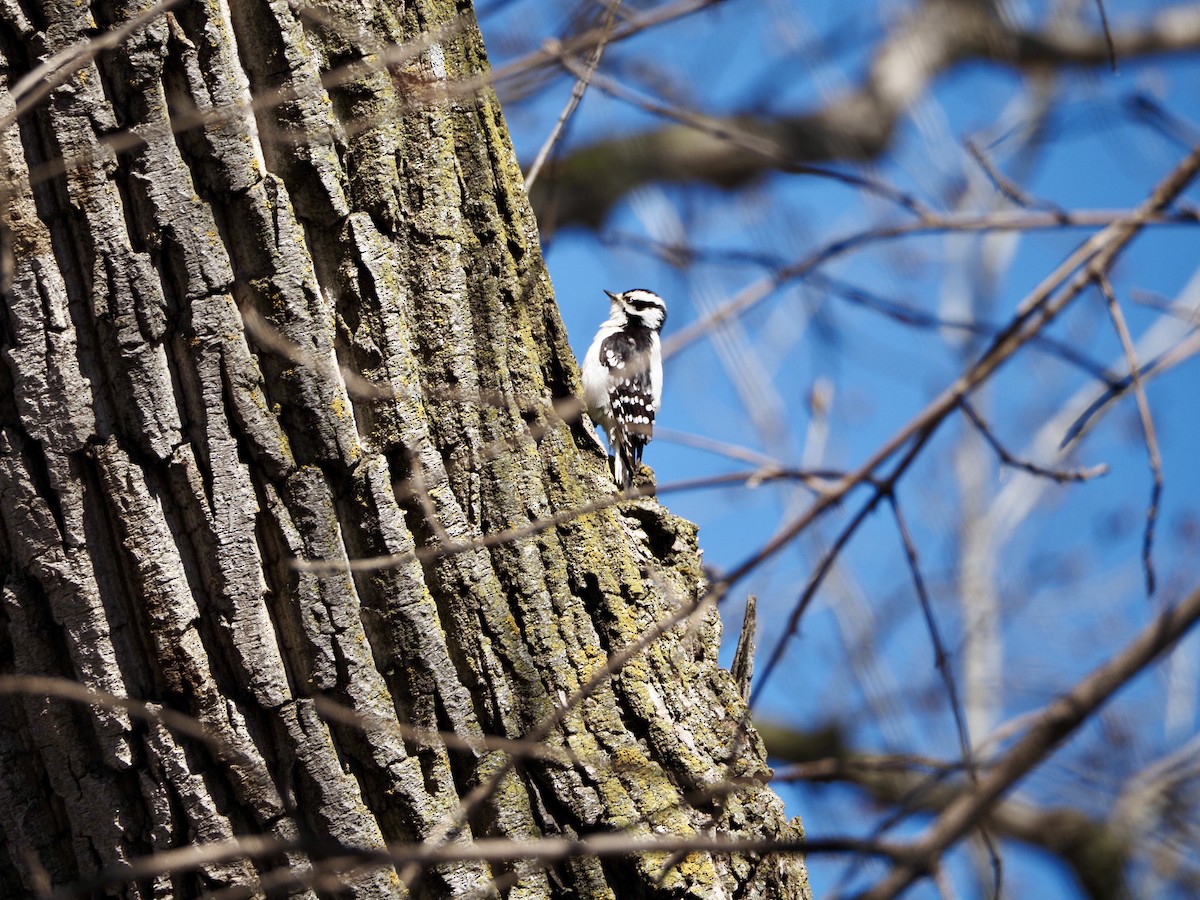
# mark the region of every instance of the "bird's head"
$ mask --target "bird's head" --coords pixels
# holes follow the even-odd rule
[[[651,291],[638,288],[619,293],[605,292],[612,302],[612,314],[623,313],[631,322],[639,322],[654,331],[660,331],[665,323],[667,314],[665,304],[661,297]]]

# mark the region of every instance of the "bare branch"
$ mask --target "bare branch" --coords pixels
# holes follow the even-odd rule
[[[1030,723],[1024,735],[987,770],[976,787],[952,802],[927,831],[911,848],[914,862],[899,865],[883,880],[862,895],[861,900],[887,900],[898,895],[924,872],[953,844],[962,839],[1013,785],[1039,764],[1117,691],[1167,651],[1200,620],[1200,588],[1181,602],[1158,616],[1117,655],[1077,683],[1074,688],[1044,707]]]
[[[597,75],[593,78],[571,58],[563,55],[562,64],[580,79],[588,75],[597,90],[651,114],[675,121],[716,142],[748,155],[758,156],[770,163],[770,168],[793,174],[811,175],[842,183],[883,198],[919,217],[931,216],[933,212],[915,197],[877,179],[849,171],[832,169],[791,155],[788,146],[772,134],[763,132],[758,122],[749,117],[737,119],[718,119],[649,97],[625,87],[613,78]],[[727,175],[717,167],[703,173],[706,179],[725,185]],[[542,225],[544,231],[551,229],[554,220],[544,218]]]
[[[816,732],[798,731],[755,723],[772,756],[794,761],[775,772],[774,780],[848,783],[859,788],[877,803],[889,806],[900,804],[912,809],[940,814],[971,789],[961,782],[940,781],[930,785],[929,775],[942,779],[961,768],[952,761],[904,754],[862,754],[846,748],[841,735],[824,730]],[[1123,867],[1131,852],[1123,828],[1068,807],[1041,807],[1006,796],[988,811],[984,820],[991,833],[1028,844],[1058,856],[1071,870],[1091,900],[1126,900],[1128,893]]]
[[[905,455],[887,477],[876,483],[873,495],[846,524],[818,563],[793,609],[786,628],[774,648],[751,695],[750,704],[752,708],[781,661],[792,637],[796,634],[800,620],[849,540],[882,500],[886,498],[894,488],[896,482],[924,446],[933,431],[926,431],[917,435]],[[722,592],[754,568],[775,549],[769,544],[736,570],[719,581],[712,590]],[[810,510],[821,506],[823,496]]]
[[[799,262],[783,268],[746,288],[712,313],[678,330],[663,342],[664,357],[672,356],[704,336],[719,324],[747,312],[788,282],[803,279],[829,261],[873,244],[905,237],[948,232],[996,232],[1052,229],[1066,227],[1087,227],[1110,226],[1135,217],[1140,225],[1191,223],[1200,221],[1196,213],[1188,212],[1164,215],[1161,211],[1148,215],[1128,211],[1114,212],[1083,211],[1068,216],[1066,223],[1058,215],[1029,213],[956,216],[950,215],[892,226],[887,226],[861,231],[829,242]]]
[[[495,70],[491,79],[500,86],[518,77],[527,75],[557,64],[563,54],[575,56],[592,49],[604,40],[605,27],[600,27],[577,35],[558,46],[550,48],[544,47]],[[655,27],[679,20],[721,2],[721,0],[682,0],[676,3],[653,8],[643,14],[625,20],[611,32],[607,42],[614,43],[636,35]]]
[[[945,688],[957,735],[963,766],[972,785],[978,786],[978,768],[971,745],[957,686],[932,608],[932,604],[920,569],[917,551],[893,490],[887,497],[904,550],[914,586],[934,651],[934,661]],[[1002,865],[995,846],[987,829],[981,826],[979,830],[980,837],[987,851],[993,874],[995,896],[999,896],[1002,882]]]
[[[1030,197],[1018,186],[1000,172],[974,141],[968,140],[963,143],[969,156],[977,163],[998,191],[1007,199],[1023,208],[1046,210],[1059,216],[1065,221],[1067,217],[1066,212],[1056,205]]]
[[[979,360],[857,469],[820,497],[803,513],[778,531],[764,547],[730,572],[714,588],[724,592],[786,546],[816,518],[837,504],[854,488],[872,476],[879,467],[910,441],[924,442],[964,397],[987,379],[1022,346],[1044,328],[1085,289],[1092,279],[1089,263],[1102,268],[1111,263],[1145,225],[1146,220],[1162,211],[1200,173],[1200,147],[1196,147],[1153,191],[1149,198],[1132,214],[1114,222],[1087,240],[1022,300],[1012,321],[995,339]]]

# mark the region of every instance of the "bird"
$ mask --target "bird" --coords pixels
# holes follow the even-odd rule
[[[587,352],[582,369],[584,397],[589,417],[605,430],[613,463],[614,481],[625,490],[632,488],[634,475],[639,468],[645,446],[652,438],[655,416],[660,407],[663,380],[660,334],[667,317],[665,301],[653,291],[639,288],[620,293],[604,292],[611,300],[609,317],[600,326]]]

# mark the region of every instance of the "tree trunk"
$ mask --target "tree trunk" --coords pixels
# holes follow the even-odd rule
[[[587,426],[556,416],[554,402],[578,394],[578,378],[538,246],[538,238],[469,4],[437,1],[301,4],[182,2],[98,56],[66,62],[61,83],[3,130],[3,364],[0,368],[0,674],[60,676],[149,707],[77,702],[9,677],[0,704],[0,896],[79,882],[164,850],[254,836],[280,839],[275,853],[223,856],[104,887],[123,896],[187,896],[235,885],[259,889],[288,874],[316,897],[330,844],[377,848],[440,840],[465,795],[499,772],[499,784],[454,839],[572,837],[598,832],[796,839],[778,798],[760,782],[768,773],[759,737],[738,735],[745,708],[733,679],[717,667],[719,617],[704,606],[560,715],[543,743],[563,753],[506,766],[509,755],[477,738],[533,734],[617,652],[699,596],[704,584],[693,527],[645,499],[540,526],[615,490]],[[466,895],[503,878],[509,897],[805,897],[804,863],[796,856],[642,854],[541,864],[444,861],[411,880],[416,896]],[[23,75],[54,54],[125,22],[135,13],[122,3],[42,0],[0,8],[1,114],[11,123]],[[351,897],[403,896],[399,868],[374,866],[339,876]],[[397,732],[396,722],[466,738],[460,747]],[[208,736],[197,741],[160,709],[190,715]],[[389,566],[348,571],[344,560],[394,554]],[[353,711],[358,722],[319,713],[322,697]],[[336,569],[296,567],[295,559],[342,562]],[[535,523],[507,540],[475,540]]]

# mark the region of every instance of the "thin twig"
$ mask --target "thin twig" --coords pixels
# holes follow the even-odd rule
[[[1143,564],[1147,594],[1153,595],[1156,588],[1156,578],[1152,555],[1155,529],[1163,487],[1162,464],[1156,430],[1141,375],[1135,349],[1123,313],[1105,271],[1098,268],[1095,274],[1096,283],[1104,297],[1129,367],[1152,478],[1151,496],[1147,507],[1142,550]]]
[[[782,659],[788,643],[798,630],[800,620],[835,563],[842,550],[860,526],[879,504],[894,488],[896,482],[920,452],[933,431],[926,431],[915,438],[906,454],[887,477],[878,482],[871,497],[847,523],[818,563],[793,609],[783,633],[773,650],[751,695],[749,705],[752,709]],[[740,568],[717,583],[716,588],[727,590],[729,586],[741,578]],[[820,505],[820,499],[814,508]]]
[[[566,41],[555,51],[542,47],[493,71],[491,80],[498,85],[514,78],[560,62],[563,56],[575,56],[596,45],[601,39],[602,29],[598,28],[577,35]],[[636,35],[648,29],[673,22],[720,3],[723,0],[685,0],[675,3],[653,8],[637,17],[626,19],[612,31],[607,41],[614,43]]]
[[[1061,207],[1050,202],[1030,197],[1027,193],[999,171],[978,145],[972,139],[967,139],[963,144],[968,154],[982,170],[994,187],[1008,200],[1025,209],[1039,209],[1052,213],[1065,223],[1070,215]]]
[[[868,775],[888,773],[920,773],[946,775],[961,770],[962,761],[950,761],[913,754],[893,754],[875,755],[855,754],[846,756],[833,756],[793,763],[775,770],[772,775],[772,782],[812,781],[821,782],[852,780]]]
[[[661,441],[694,448],[765,469],[785,467],[780,460],[750,448],[707,436],[668,428],[660,428],[656,426],[654,432],[655,443]],[[829,477],[836,479],[840,474],[829,473]],[[817,473],[812,473],[821,478]]]
[[[893,299],[887,298],[846,280],[810,270],[803,278],[808,284],[904,325],[931,330],[953,329],[993,339],[1002,327],[990,322],[968,318],[948,318]],[[778,269],[788,265],[776,255],[759,252],[716,248],[702,248],[613,232],[600,236],[602,243],[652,255],[672,266],[682,268],[696,261],[751,265],[759,268]],[[1091,359],[1075,345],[1049,335],[1039,334],[1030,346],[1072,365],[1107,384],[1114,384],[1116,380],[1097,362]]]
[[[463,30],[466,21],[459,17],[452,22],[432,31],[420,34],[404,44],[390,44],[370,56],[326,71],[317,79],[260,92],[249,99],[206,108],[197,107],[177,114],[162,122],[143,122],[133,127],[104,135],[96,146],[69,156],[61,156],[30,169],[27,180],[30,185],[37,185],[110,154],[118,154],[145,146],[152,139],[163,139],[198,128],[218,128],[237,123],[257,113],[276,109],[289,102],[322,96],[332,89],[402,66]],[[445,81],[410,86],[400,105],[412,107],[451,96],[476,92],[488,86],[491,80],[482,77],[461,79],[449,87]],[[332,139],[334,128],[347,138],[377,128],[382,118],[363,117],[353,122],[334,122],[324,136]],[[299,140],[309,142],[323,135],[309,130]]]
[[[47,900],[66,900],[99,893],[108,888],[241,859],[266,861],[292,852],[323,857],[341,857],[354,867],[365,864],[379,866],[410,864],[423,868],[458,862],[505,862],[519,860],[538,860],[549,863],[583,857],[604,859],[641,854],[661,854],[679,851],[725,855],[798,854],[863,852],[882,859],[903,860],[890,844],[871,844],[855,838],[731,839],[701,835],[675,837],[600,832],[580,839],[543,837],[532,840],[486,839],[448,845],[432,845],[428,843],[395,843],[385,847],[357,847],[331,839],[309,837],[287,840],[267,835],[246,835],[233,839],[162,851],[109,867],[93,875],[55,890]]]
[[[609,5],[601,36],[594,46],[585,72],[578,76],[569,99],[551,132],[537,154],[525,178],[524,187],[527,192],[531,190],[542,168],[563,132],[568,121],[580,103],[597,68],[612,32],[614,22],[621,0],[613,0]],[[546,49],[561,50],[561,44],[555,40],[554,46]]]
[[[822,557],[810,576],[802,592],[794,605],[786,626],[776,642],[751,694],[748,706],[752,709],[757,705],[757,701],[780,663],[790,641],[798,629],[800,620],[811,603],[845,545],[882,499],[884,493],[878,489],[845,526]]]
[[[1111,31],[1105,6],[1103,0],[1094,0],[1098,10],[1109,59],[1112,74],[1117,74],[1117,58],[1114,40]]]
[[[964,398],[960,405],[964,414],[994,451],[1004,465],[1024,471],[1032,475],[1052,480],[1058,483],[1083,482],[1105,474],[1109,471],[1108,464],[1102,463],[1088,468],[1068,469],[1056,469],[1046,468],[1014,456],[1004,447],[968,400]]]
[[[600,760],[586,760],[578,756],[568,748],[561,748],[523,739],[514,739],[481,734],[464,736],[452,731],[421,728],[402,722],[354,710],[324,695],[318,695],[313,698],[314,708],[324,719],[364,731],[386,731],[391,732],[419,746],[465,751],[478,755],[491,751],[500,751],[519,758],[540,760],[562,766],[574,766],[596,763]]]
[[[6,129],[45,97],[104,51],[118,46],[136,32],[175,7],[181,0],[166,0],[137,15],[118,26],[65,48],[35,67],[8,90],[14,104],[13,110],[0,117],[0,131]]]
[[[1066,430],[1059,448],[1065,448],[1082,437],[1086,433],[1101,411],[1125,393],[1132,385],[1132,377],[1127,375],[1110,385],[1099,395],[1088,406]],[[1152,359],[1142,367],[1140,374],[1143,381],[1166,372],[1200,352],[1200,330],[1192,332],[1174,346]]]
[[[769,160],[781,171],[793,174],[807,174],[847,184],[890,201],[923,220],[934,216],[933,211],[914,196],[878,180],[853,172],[796,160],[782,151],[779,142],[768,135],[756,134],[730,119],[718,119],[649,97],[627,88],[614,79],[597,75],[590,80],[596,89],[647,113],[677,122],[699,132]],[[581,77],[578,64],[565,55],[560,58],[564,66]]]
[[[408,452],[409,472],[405,485],[409,493],[417,497],[423,516],[437,543],[445,543],[453,540],[444,527],[438,514],[424,474],[424,468],[420,458],[419,451],[415,449]]]
[[[954,722],[964,769],[971,784],[978,786],[978,769],[966,724],[957,686],[947,653],[933,612],[932,605],[920,567],[918,553],[893,490],[887,497],[905,554],[914,586],[934,651],[934,661],[946,691]],[[986,849],[993,873],[994,896],[1000,897],[1003,871],[1000,858],[989,832],[980,824],[979,835]]]
[[[943,682],[954,721],[964,768],[973,782],[977,781],[977,769],[956,683],[945,646],[932,610],[932,605],[925,582],[920,569],[917,551],[894,493],[890,492],[887,498],[905,554],[910,573],[934,651],[935,666]]]
[[[333,359],[320,357],[313,351],[288,338],[277,326],[270,322],[252,305],[238,305],[245,330],[262,349],[276,354],[292,362],[312,369],[319,375],[335,383],[339,376],[351,398],[370,400],[394,399],[395,393],[391,385],[385,382],[375,382],[363,376],[348,366],[339,366]]]
[[[1200,141],[1200,130],[1193,123],[1171,111],[1144,90],[1135,93],[1122,104],[1139,122],[1148,126],[1158,134],[1164,136],[1182,148],[1187,148]]]
[[[1129,298],[1134,304],[1150,308],[1190,325],[1200,325],[1200,306],[1195,305],[1189,306],[1175,302],[1156,293],[1142,289],[1135,288],[1130,291]]]
[[[295,559],[291,564],[296,570],[327,574],[346,571],[372,571],[401,565],[415,560],[424,561],[490,548],[535,535],[550,528],[565,524],[581,517],[619,506],[627,501],[667,493],[722,487],[760,484],[778,480],[795,480],[819,483],[825,480],[823,474],[791,469],[757,469],[752,471],[729,473],[660,485],[638,485],[512,528],[432,545],[398,553],[352,559]]]
[[[208,727],[191,715],[157,704],[119,696],[61,677],[26,675],[0,675],[0,695],[15,694],[52,697],[77,703],[121,711],[136,719],[162,726],[171,732],[203,743],[222,761],[252,768],[258,765],[218,736]]]

